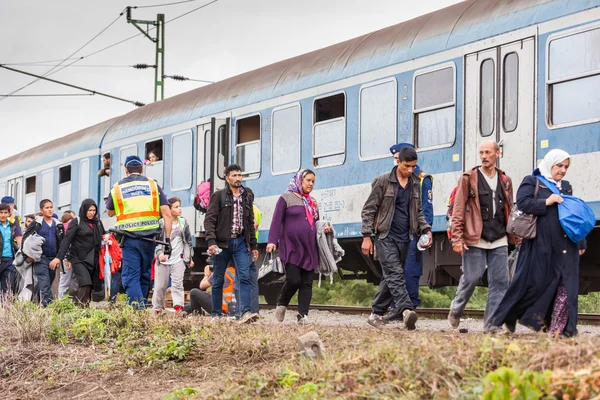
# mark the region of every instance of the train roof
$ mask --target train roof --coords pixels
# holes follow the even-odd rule
[[[145,106],[122,117],[110,129],[105,140],[107,144],[127,137],[185,122],[231,109],[295,92],[362,73],[407,61],[552,19],[598,6],[600,0],[470,0],[416,18],[411,20],[328,47],[270,65]]]
[[[110,143],[136,135],[186,122],[264,100],[284,95],[439,52],[500,34],[599,6],[600,0],[468,0],[414,19],[325,48],[279,62],[139,108],[124,115],[27,151],[3,161],[2,165],[19,164],[33,156],[60,157],[66,152],[70,154],[102,144],[110,145]],[[63,143],[72,137],[71,148]],[[93,136],[93,140],[80,140],[87,135]],[[0,173],[4,175],[8,167],[0,167]],[[103,142],[102,135],[103,128],[108,128]]]
[[[98,150],[108,129],[118,118],[118,117],[100,123],[73,133],[55,140],[42,144],[18,154],[5,159],[0,162],[0,176],[9,176],[25,169],[24,167],[30,168],[83,152],[91,150]]]

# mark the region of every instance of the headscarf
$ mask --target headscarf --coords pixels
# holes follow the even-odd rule
[[[79,214],[80,223],[86,223],[90,225],[93,229],[94,233],[94,241],[97,247],[102,241],[102,236],[103,234],[102,229],[99,223],[98,214],[98,209],[97,205],[93,199],[88,198],[83,201],[80,207]],[[90,219],[86,216],[88,211],[91,206],[96,206],[96,213],[92,219]]]
[[[558,149],[554,149],[549,151],[544,158],[540,163],[538,167],[539,173],[549,181],[555,183],[560,190],[561,185],[560,181],[555,181],[552,177],[551,171],[553,166],[567,159],[570,159],[570,155],[566,151]]]
[[[312,199],[308,193],[304,193],[302,189],[302,183],[303,179],[306,175],[308,170],[302,169],[292,177],[288,186],[288,191],[301,195],[303,200],[306,214],[308,220],[311,227],[311,229],[314,225],[314,221],[319,218],[317,206],[316,202]]]

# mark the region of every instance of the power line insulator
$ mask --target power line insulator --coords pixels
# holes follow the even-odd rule
[[[174,75],[170,77],[174,80],[181,81],[185,81],[189,79],[185,77],[180,75]]]
[[[137,64],[133,64],[135,65],[131,66],[135,69],[141,69],[156,68],[156,66],[154,65],[152,65],[141,63]]]
[[[137,101],[136,100],[133,104],[138,107],[142,107],[146,105],[145,104],[141,102]]]

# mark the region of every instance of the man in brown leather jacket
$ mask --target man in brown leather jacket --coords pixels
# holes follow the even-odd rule
[[[406,288],[404,270],[404,264],[408,254],[410,241],[417,235],[425,234],[429,235],[429,242],[425,247],[429,247],[433,243],[430,225],[426,221],[423,215],[420,180],[414,173],[417,163],[417,154],[414,148],[407,147],[394,154],[396,165],[391,171],[378,176],[373,182],[371,192],[363,208],[361,232],[363,236],[361,250],[365,256],[372,255],[374,249],[371,237],[374,233],[378,239],[375,245],[376,255],[382,267],[383,277],[373,303],[372,312],[367,323],[379,329],[384,325],[383,314],[390,305],[394,305],[386,318],[391,320],[401,316],[407,330],[414,330],[417,316]]]
[[[506,226],[511,211],[513,196],[512,180],[496,166],[500,151],[498,144],[492,141],[481,143],[479,150],[481,165],[465,172],[459,180],[453,207],[451,231],[453,250],[462,256],[462,273],[456,295],[451,305],[448,321],[451,327],[457,328],[466,305],[487,268],[488,274],[488,294],[484,316],[484,327],[486,331],[490,328],[488,320],[503,297],[509,285],[508,262],[508,241],[514,241],[506,235]]]

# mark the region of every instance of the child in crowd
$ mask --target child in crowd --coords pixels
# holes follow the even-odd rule
[[[11,210],[8,204],[2,203],[0,206],[0,248],[2,253],[0,263],[0,287],[2,293],[13,292],[16,288],[16,277],[13,262],[17,251],[21,244],[22,234],[20,226],[10,221]]]
[[[164,297],[168,286],[169,276],[171,279],[171,293],[173,301],[173,305],[176,312],[182,312],[184,303],[184,296],[183,279],[186,267],[192,268],[194,264],[192,258],[192,239],[189,226],[186,220],[182,217],[181,200],[177,197],[173,197],[168,200],[173,218],[173,225],[170,239],[171,247],[171,255],[167,257],[164,253],[164,246],[157,245],[155,253],[156,257],[154,290],[152,300],[153,309],[156,314],[160,314],[164,307]],[[159,222],[162,232],[160,240],[164,242],[164,221],[162,218]]]
[[[58,298],[60,299],[67,295],[69,290],[72,278],[73,272],[70,262],[67,255],[64,260],[61,260],[61,265],[59,281],[58,292]],[[65,211],[61,217],[61,222],[63,223],[65,235],[68,229],[69,222],[75,218],[75,213],[71,210],[67,210],[69,211]]]

